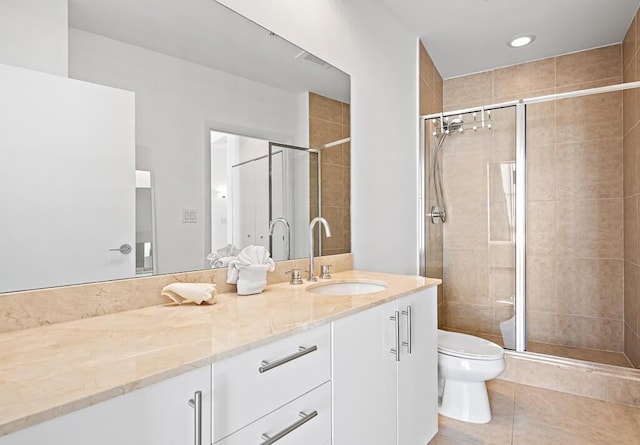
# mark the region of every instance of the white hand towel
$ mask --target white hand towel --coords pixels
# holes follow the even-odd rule
[[[204,283],[172,283],[162,289],[161,294],[162,296],[166,296],[178,304],[181,304],[185,302],[192,302],[198,304],[205,302],[208,304],[214,304],[217,292],[214,284]]]
[[[235,256],[230,256],[226,257],[221,257],[214,261],[213,268],[223,268],[228,267],[229,263],[232,261],[237,259],[237,257]]]
[[[255,246],[251,245],[241,251],[236,259],[229,262],[227,276],[227,283],[233,284],[237,284],[237,291],[239,295],[248,295],[260,293],[266,285],[267,281],[267,272],[275,270],[275,264],[266,248],[262,246]]]
[[[237,281],[237,293],[240,295],[248,295],[257,294],[262,292],[267,283],[267,270],[271,267],[267,264],[257,264],[253,265],[247,266],[239,270],[239,277]]]
[[[235,245],[229,244],[224,247],[217,250],[216,252],[220,258],[221,257],[236,256],[240,253],[241,249],[237,248]]]
[[[220,268],[227,267],[229,262],[237,257],[241,250],[231,244],[229,244],[224,247],[219,249],[215,252],[208,255],[207,258],[210,262],[211,268]]]
[[[241,267],[247,267],[245,266],[241,266],[240,261],[236,259],[229,262],[228,266],[227,277],[227,283],[232,284],[236,284],[239,276],[239,272]]]
[[[250,245],[242,250],[238,255],[238,260],[242,266],[257,265],[262,265],[264,264],[269,265],[269,271],[273,271],[275,268],[275,264],[273,260],[270,256],[269,252],[266,248],[262,246],[258,246]]]

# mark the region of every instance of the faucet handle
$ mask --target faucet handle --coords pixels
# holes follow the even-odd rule
[[[301,269],[291,269],[293,270],[286,271],[285,274],[291,274],[291,278],[290,283],[292,285],[298,285],[303,284],[303,282],[301,276]]]
[[[331,277],[330,272],[329,274],[331,266],[333,265],[328,264],[324,264],[326,265],[321,265],[321,272],[319,278],[322,279],[330,279]]]

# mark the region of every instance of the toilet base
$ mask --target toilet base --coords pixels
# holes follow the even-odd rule
[[[447,417],[466,422],[481,424],[487,423],[491,421],[491,413],[486,385],[484,381],[478,382],[468,382],[445,379],[441,400],[439,404],[439,414]]]

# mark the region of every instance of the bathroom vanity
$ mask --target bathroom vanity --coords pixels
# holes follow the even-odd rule
[[[224,444],[381,444],[424,445],[437,431],[436,287],[439,281],[425,278],[353,271],[335,273],[331,282],[352,281],[384,282],[387,287],[379,292],[356,295],[324,295],[308,291],[309,283],[297,286],[281,283],[268,286],[262,294],[245,297],[221,293],[217,304],[210,306],[157,306],[0,335],[4,353],[0,368],[0,445],[48,443],[53,444]]]

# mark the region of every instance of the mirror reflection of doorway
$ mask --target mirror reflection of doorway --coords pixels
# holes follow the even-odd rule
[[[308,253],[308,225],[313,211],[312,206],[316,205],[319,188],[317,174],[310,174],[313,165],[317,165],[317,151],[299,147],[271,143],[267,140],[212,130],[210,135],[211,145],[210,237],[211,243],[207,248],[210,267],[226,267],[241,249],[250,245],[260,245],[266,247],[276,261],[305,257]],[[275,224],[271,227],[271,221],[284,220],[285,224]]]
[[[136,244],[135,248],[136,262],[136,276],[154,274],[154,265],[153,258],[155,245],[154,218],[154,202],[152,178],[152,172],[143,170],[136,170],[136,213],[135,217],[136,225]]]

